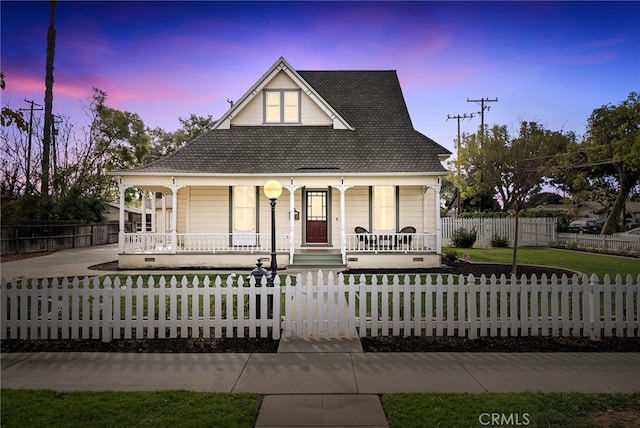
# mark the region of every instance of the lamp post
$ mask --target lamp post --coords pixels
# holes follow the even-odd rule
[[[271,275],[269,279],[270,286],[272,286],[277,272],[276,247],[276,242],[275,209],[277,198],[282,194],[282,186],[277,180],[270,180],[265,183],[263,190],[266,197],[270,200],[271,210],[271,262],[270,267],[271,271]]]

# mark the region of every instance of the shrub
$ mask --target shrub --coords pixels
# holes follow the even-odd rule
[[[458,258],[457,255],[457,251],[455,250],[450,249],[449,251],[448,249],[444,255],[445,263],[454,263],[456,262]]]
[[[491,246],[495,248],[508,248],[510,243],[508,238],[497,235],[493,235],[490,242]]]
[[[477,238],[477,233],[475,229],[469,230],[465,228],[459,228],[453,232],[451,240],[454,246],[458,248],[472,248]]]

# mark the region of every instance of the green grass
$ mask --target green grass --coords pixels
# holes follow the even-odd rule
[[[1,399],[2,427],[176,427],[253,427],[256,420],[262,398],[259,394],[237,393],[202,393],[182,391],[136,392],[58,392],[43,390],[1,390]]]
[[[43,390],[1,390],[1,427],[113,427],[117,426],[156,427],[252,427],[256,422],[262,395],[246,393],[211,393],[179,391],[133,392],[58,392]],[[628,427],[640,413],[640,394],[530,393],[436,394],[426,393],[383,394],[382,403],[390,426],[406,428],[417,427],[476,427],[487,426],[492,414],[511,419],[511,424],[503,426],[556,427]]]
[[[636,418],[640,411],[640,393],[630,394],[539,393],[497,393],[475,394],[402,394],[383,395],[382,401],[390,426],[406,428],[417,427],[435,427],[446,428],[496,426],[486,423],[491,420],[491,414],[498,414],[497,418],[512,418],[510,424],[502,423],[502,426],[557,427],[621,427],[632,426],[630,421],[621,424],[622,412],[635,412]]]
[[[524,264],[549,266],[572,270],[589,274],[595,273],[602,279],[606,274],[613,278],[618,274],[625,276],[630,273],[635,279],[640,273],[640,259],[636,258],[612,256],[593,253],[538,247],[518,248],[518,264]],[[466,253],[472,262],[502,263],[512,263],[513,250],[509,248],[479,249],[455,249],[459,258],[462,259]],[[446,248],[443,253],[447,252]]]

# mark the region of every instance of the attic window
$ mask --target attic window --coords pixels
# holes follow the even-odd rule
[[[299,123],[300,113],[300,90],[265,90],[264,95],[264,123]]]

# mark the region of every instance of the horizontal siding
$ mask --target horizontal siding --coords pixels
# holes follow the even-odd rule
[[[417,232],[421,232],[423,227],[423,199],[422,186],[409,186],[405,187],[400,187],[399,194],[399,232],[403,227],[410,226],[415,227]]]
[[[345,192],[346,203],[345,201],[346,213],[346,224],[345,228],[347,233],[355,233],[354,228],[359,226],[369,230],[369,188],[366,186],[362,186],[349,189]],[[339,198],[338,200],[338,214],[339,212]]]
[[[194,233],[208,232],[211,233],[225,233],[229,231],[229,191],[227,187],[192,187],[190,194],[189,225],[189,232]]]

